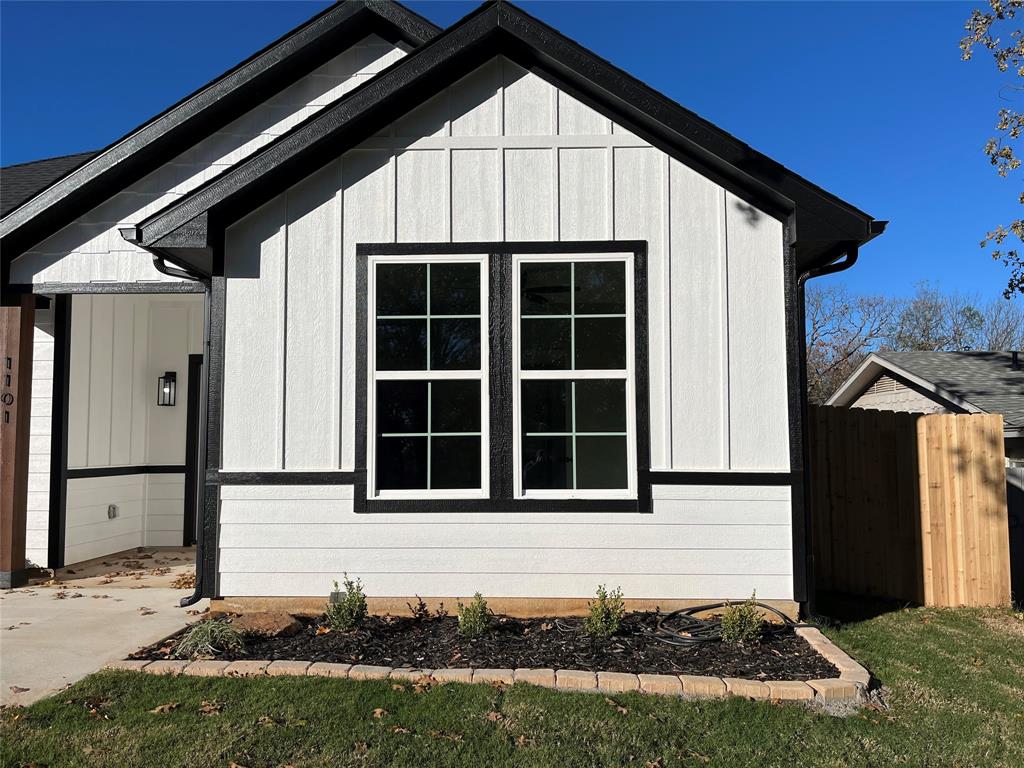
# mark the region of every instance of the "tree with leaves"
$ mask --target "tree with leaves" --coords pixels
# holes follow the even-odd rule
[[[1009,88],[1016,93],[1024,89],[1020,81],[1024,76],[1024,32],[1016,24],[1018,11],[1024,11],[1024,0],[989,0],[988,10],[975,9],[965,24],[966,35],[961,39],[960,46],[963,60],[970,60],[977,47],[990,52],[1000,72],[1007,73],[1011,80]],[[981,243],[982,248],[991,248],[991,255],[1011,270],[1004,296],[1007,300],[1016,293],[1024,294],[1024,255],[1018,245],[1024,238],[1024,219],[1018,218],[1007,224],[1000,224],[986,234]],[[983,151],[1001,177],[1006,177],[1021,166],[1021,160],[1017,153],[1017,143],[1024,132],[1024,113],[1012,107],[1005,107],[999,110],[996,128],[998,135],[989,139]],[[1024,192],[1017,198],[1024,206]]]

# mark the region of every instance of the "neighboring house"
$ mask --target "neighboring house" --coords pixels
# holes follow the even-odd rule
[[[803,430],[803,282],[848,267],[884,224],[791,172],[508,3],[488,3],[443,32],[395,3],[349,2],[327,11],[30,197],[0,219],[6,304],[28,319],[37,296],[50,300],[37,325],[35,367],[14,380],[34,379],[31,430],[4,440],[25,452],[30,556],[50,567],[143,543],[198,540],[198,597],[323,599],[341,572],[359,576],[378,607],[400,606],[413,594],[448,600],[481,591],[503,610],[562,611],[583,605],[599,583],[622,585],[626,596],[667,607],[695,600],[756,595],[793,610],[808,597]],[[160,406],[158,388],[167,385],[174,373],[176,405]]]
[[[1004,418],[1005,455],[1012,464],[1024,466],[1024,367],[1019,352],[935,352],[931,351],[897,352],[882,351],[870,354],[825,404],[831,406],[922,413],[998,413]]]

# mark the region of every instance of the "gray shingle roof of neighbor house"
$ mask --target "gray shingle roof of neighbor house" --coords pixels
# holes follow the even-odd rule
[[[300,77],[324,63],[333,54],[371,33],[414,48],[439,34],[440,28],[400,4],[386,0],[345,0],[331,6],[100,151],[59,175],[45,186],[0,214],[0,253],[5,276],[10,261],[106,199],[163,164]]]
[[[99,151],[91,151],[10,165],[0,168],[0,216],[4,216],[58,180],[96,155]]]
[[[851,404],[881,372],[892,372],[920,386],[924,386],[936,395],[967,411],[977,411],[1002,414],[1008,429],[1024,429],[1024,361],[1016,371],[1012,367],[1012,353],[983,351],[951,352],[920,351],[914,352],[883,352],[874,352],[832,397],[827,404],[842,406]]]

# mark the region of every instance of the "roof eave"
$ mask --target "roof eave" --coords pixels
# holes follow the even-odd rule
[[[220,77],[196,91],[101,151],[97,156],[69,172],[0,219],[0,246],[6,264],[119,189],[124,188],[193,144],[197,136],[208,135],[302,75],[325,62],[340,45],[349,45],[370,34],[377,34],[393,42],[424,43],[441,32],[433,23],[390,0],[346,0],[326,9]]]

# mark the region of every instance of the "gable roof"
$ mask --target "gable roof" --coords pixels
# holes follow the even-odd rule
[[[796,215],[794,238],[800,270],[832,263],[849,247],[864,243],[883,231],[885,224],[799,176],[507,2],[488,2],[365,84],[214,179],[196,189],[121,234],[130,241],[167,256],[195,264],[208,259],[219,232],[291,184],[303,178],[495,56],[502,55],[538,75],[765,211],[783,220]],[[190,261],[200,251],[206,257]]]
[[[93,151],[49,158],[7,166],[0,169],[0,216],[4,216],[11,211],[96,155],[98,151]]]
[[[1006,430],[1024,430],[1024,369],[1012,370],[1012,353],[979,351],[963,352],[885,352],[872,353],[828,401],[826,405],[845,406],[852,404],[883,372],[893,374],[920,387],[964,411],[1003,414]]]
[[[334,54],[372,33],[389,41],[417,45],[439,34],[440,28],[397,3],[386,0],[343,0],[327,9],[102,150],[21,203],[0,219],[0,245],[5,272],[11,260],[87,211],[264,101],[267,97],[326,62]]]

